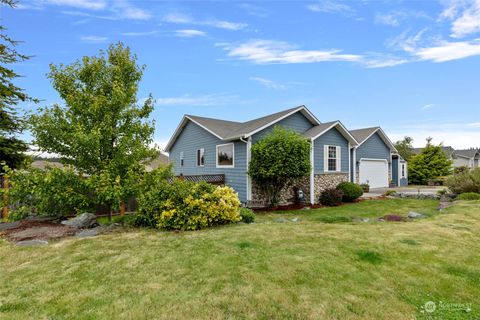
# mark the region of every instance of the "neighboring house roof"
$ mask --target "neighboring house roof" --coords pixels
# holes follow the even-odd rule
[[[391,151],[398,153],[398,152],[394,145],[385,133],[381,128],[381,127],[376,126],[378,127],[362,128],[363,129],[350,130],[350,132],[353,136],[358,142],[358,147],[361,145],[376,133],[377,133],[385,144],[389,147]]]
[[[63,168],[64,166],[62,163],[54,161],[40,160],[36,160],[32,162],[31,166],[34,168],[43,170],[47,168],[47,167],[54,168]]]
[[[168,156],[162,153],[160,153],[160,155],[156,158],[152,160],[152,161],[145,164],[145,168],[148,172],[158,168],[161,166],[163,166],[168,165],[169,161],[169,160]]]
[[[480,152],[480,150],[476,149],[466,149],[462,150],[455,150],[456,155],[459,156],[472,159],[473,158],[475,158]]]
[[[355,138],[344,126],[341,122],[337,120],[338,121],[333,121],[320,124],[313,127],[306,131],[303,135],[308,138],[315,140],[316,139],[333,128],[336,128],[349,142],[353,146],[357,145],[358,141]]]
[[[320,123],[316,117],[304,106],[303,105],[276,113],[252,120],[243,123],[210,118],[201,117],[189,115],[185,115],[176,130],[174,134],[166,146],[165,151],[168,152],[187,123],[191,121],[195,123],[221,140],[233,140],[241,138],[247,138],[260,131],[268,127],[297,112],[300,112],[315,125],[319,125]]]

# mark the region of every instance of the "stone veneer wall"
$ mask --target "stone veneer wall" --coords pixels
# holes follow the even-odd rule
[[[281,192],[280,197],[279,204],[285,204],[294,203],[295,199],[294,189],[296,188],[301,189],[304,193],[304,198],[306,203],[310,203],[310,178],[311,177],[307,176],[297,182],[290,187],[285,189]],[[252,200],[246,205],[252,207],[259,206],[263,206],[268,205],[265,200],[264,194],[252,180]]]
[[[325,189],[331,188],[335,188],[339,183],[344,182],[349,182],[349,173],[329,173],[327,174],[316,174],[314,177],[315,194],[314,195],[314,202],[318,204],[320,195]]]
[[[328,174],[315,174],[314,179],[315,191],[314,200],[315,204],[319,202],[319,198],[322,191],[328,188],[334,188],[341,182],[349,182],[349,175],[346,173],[330,173]],[[295,187],[301,189],[304,193],[305,198],[305,203],[310,204],[310,177],[307,176],[296,183],[292,186],[283,190],[280,196],[279,204],[284,204],[293,203],[295,200],[294,189]],[[252,182],[252,200],[246,205],[250,207],[261,206],[267,205],[264,195],[256,185]]]

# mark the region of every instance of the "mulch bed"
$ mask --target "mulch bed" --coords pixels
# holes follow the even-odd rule
[[[63,238],[75,235],[76,229],[71,227],[65,226],[61,224],[49,221],[33,221],[25,220],[20,222],[18,226],[4,231],[1,234],[5,236],[9,241],[16,242],[30,240],[54,240]]]

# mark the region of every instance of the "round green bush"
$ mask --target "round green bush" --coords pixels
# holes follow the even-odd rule
[[[255,216],[254,211],[248,208],[240,208],[240,211],[241,221],[248,224],[251,223],[253,223],[255,220]]]
[[[342,191],[338,189],[334,188],[330,188],[323,191],[320,196],[320,203],[324,205],[331,206],[335,206],[341,203],[344,195]]]
[[[342,182],[336,186],[337,189],[342,191],[343,192],[343,196],[342,200],[345,202],[351,202],[363,195],[363,191],[362,187],[354,183],[350,182]]]
[[[466,192],[468,193],[463,193],[459,195],[458,195],[457,199],[460,200],[480,200],[480,195],[479,193],[471,192]]]

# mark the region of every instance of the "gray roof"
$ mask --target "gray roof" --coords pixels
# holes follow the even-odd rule
[[[265,127],[270,125],[278,121],[288,115],[298,111],[303,113],[314,125],[321,124],[310,111],[306,107],[302,105],[269,115],[245,122],[238,122],[188,115],[185,116],[164,150],[168,152],[183,128],[189,120],[193,121],[223,140],[233,140],[241,137],[245,137],[249,136]]]
[[[34,168],[43,170],[47,168],[62,168],[65,166],[61,163],[56,161],[40,160],[36,160],[31,163],[31,166]]]
[[[455,150],[455,154],[470,158],[474,158],[476,156],[480,153],[480,150],[478,149],[464,149],[462,150]]]
[[[370,136],[381,127],[376,126],[378,127],[373,127],[360,129],[354,130],[350,130],[350,132],[358,142],[360,144],[362,143]]]
[[[339,121],[332,121],[330,122],[322,123],[318,125],[313,127],[305,132],[303,135],[308,138],[313,138],[317,136],[319,134],[328,129],[333,125]]]

